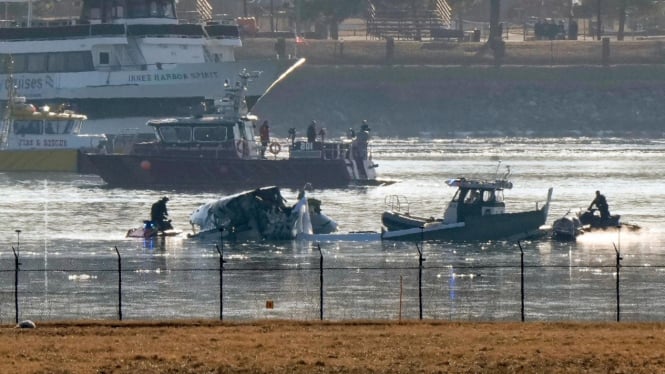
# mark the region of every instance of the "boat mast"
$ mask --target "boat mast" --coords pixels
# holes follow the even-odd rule
[[[13,112],[13,108],[14,102],[16,98],[16,87],[14,83],[13,70],[13,58],[10,54],[7,69],[9,73],[7,81],[8,95],[2,120],[2,126],[0,136],[0,149],[6,149],[8,144],[8,138],[12,121]]]

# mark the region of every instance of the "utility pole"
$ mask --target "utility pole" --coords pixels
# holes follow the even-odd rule
[[[601,40],[601,0],[597,0],[597,40]]]
[[[271,33],[273,33],[277,30],[275,30],[274,13],[274,0],[270,0],[270,23]]]

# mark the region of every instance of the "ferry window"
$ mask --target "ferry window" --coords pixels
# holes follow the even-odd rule
[[[227,140],[227,132],[225,127],[199,127],[194,129],[194,140],[204,142],[218,142]]]
[[[67,71],[88,71],[93,70],[92,57],[91,52],[87,51],[83,52],[70,52],[65,55],[66,61]]]
[[[65,57],[64,53],[48,53],[48,72],[61,72],[66,70]]]
[[[13,56],[14,63],[13,64],[13,71],[16,73],[21,73],[26,71],[27,63],[27,58],[25,54],[18,54]]]
[[[167,126],[159,129],[160,136],[164,142],[177,143],[182,143],[191,142],[191,127],[181,127]]]
[[[28,64],[27,68],[29,73],[42,73],[46,71],[46,59],[47,53],[32,53],[28,55]]]
[[[5,54],[0,54],[0,73],[7,73],[10,65],[10,61],[11,55]]]
[[[100,52],[99,55],[99,63],[104,65],[108,65],[110,61],[110,56],[108,52]]]

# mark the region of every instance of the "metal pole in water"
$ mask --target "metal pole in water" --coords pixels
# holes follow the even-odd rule
[[[524,252],[522,247],[520,241],[517,241],[518,245],[520,249],[521,255],[521,291],[521,321],[524,322],[525,320],[525,302],[524,281]]]
[[[321,252],[320,245],[319,244],[320,260],[320,320],[323,320],[323,280],[324,282],[323,275],[323,257]]]
[[[119,320],[122,320],[122,276],[121,257],[117,247],[116,245],[115,250],[118,260],[118,316]]]
[[[17,248],[16,246],[17,255],[20,255],[20,235],[21,231],[22,230],[18,229],[14,231],[17,233]]]
[[[419,255],[419,279],[418,283],[419,299],[419,319],[422,320],[423,318],[422,293],[422,277],[423,263],[425,260],[423,257],[422,251],[420,247],[419,248],[418,243],[416,243],[416,247]]]
[[[621,258],[621,253],[617,247],[613,242],[612,245],[614,245],[614,252],[616,252],[617,262],[616,261],[617,273],[617,322],[621,322],[621,296],[619,292],[619,271],[621,268],[621,260],[623,260],[622,256]]]
[[[399,320],[401,323],[402,315],[402,308],[403,290],[403,277],[404,276],[400,275],[400,283],[399,310]]]
[[[17,250],[16,251],[12,245],[12,249],[15,259],[15,278],[14,291],[15,313],[15,321],[18,325],[19,315],[18,294],[18,280],[19,264],[20,266],[19,260],[19,256]]]
[[[221,242],[221,247],[216,245],[216,248],[219,254],[219,262],[220,260],[219,267],[219,290],[220,310],[220,315],[219,313],[220,320],[223,320],[223,265],[225,262],[223,254],[223,241],[219,241]],[[219,231],[223,231],[222,227]]]

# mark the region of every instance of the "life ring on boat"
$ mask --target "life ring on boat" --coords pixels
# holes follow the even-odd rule
[[[248,148],[247,141],[244,139],[240,139],[236,141],[236,149],[239,155],[242,156],[247,156],[248,154]]]
[[[269,150],[273,155],[277,155],[281,150],[281,146],[280,144],[276,142],[272,142],[269,146]]]

